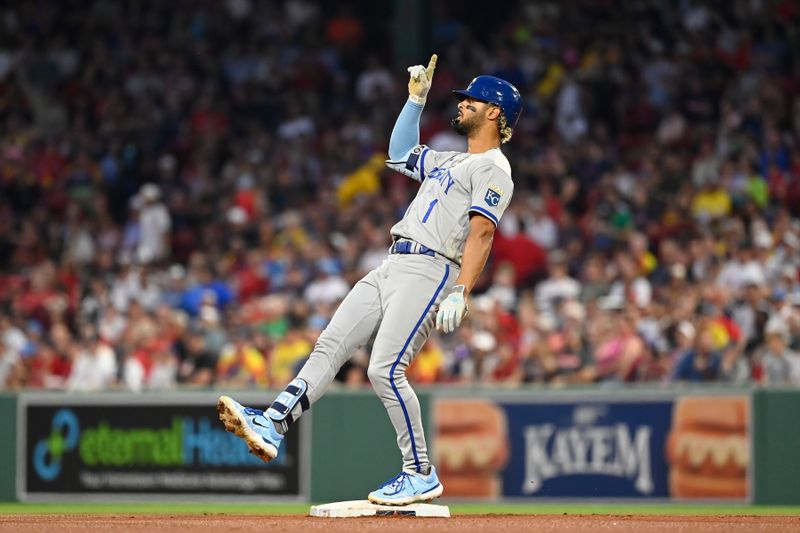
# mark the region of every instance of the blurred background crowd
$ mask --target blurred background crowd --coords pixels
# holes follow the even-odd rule
[[[236,0],[214,1],[9,1],[0,6],[0,389],[142,390],[188,387],[281,387],[291,379],[350,286],[387,256],[390,229],[416,193],[416,183],[384,167],[389,133],[406,97],[407,65],[398,60],[392,3]],[[516,84],[525,99],[525,109],[512,141],[503,148],[512,165],[516,194],[498,229],[492,256],[470,302],[469,318],[452,336],[433,335],[407,372],[414,383],[560,384],[701,381],[800,386],[800,3],[792,0],[675,1],[586,0],[566,2],[509,2],[508,9],[467,13],[457,1],[434,1],[419,20],[429,46],[414,62],[425,63],[434,50],[441,57],[422,123],[422,141],[437,150],[464,150],[464,141],[448,128],[456,106],[449,90],[464,87],[476,74],[490,73]],[[342,369],[337,379],[354,387],[366,383],[369,345]]]

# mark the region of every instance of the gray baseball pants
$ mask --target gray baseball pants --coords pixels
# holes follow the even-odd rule
[[[357,283],[343,301],[316,343],[315,348],[297,376],[308,383],[307,397],[312,405],[323,395],[344,363],[376,333],[368,370],[368,377],[388,413],[397,435],[397,442],[404,459],[403,470],[407,472],[424,471],[430,463],[424,435],[419,402],[404,373],[414,356],[422,347],[435,325],[435,309],[448,293],[459,273],[458,266],[443,258],[414,254],[393,254]]]

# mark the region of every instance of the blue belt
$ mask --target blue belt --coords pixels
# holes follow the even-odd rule
[[[418,254],[427,255],[433,257],[436,255],[435,251],[413,241],[397,241],[392,246],[389,253],[396,254]]]

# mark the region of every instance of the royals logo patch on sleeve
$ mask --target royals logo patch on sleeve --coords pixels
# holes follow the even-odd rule
[[[484,198],[485,202],[491,207],[495,207],[498,206],[502,195],[502,190],[498,187],[492,184],[487,190]]]

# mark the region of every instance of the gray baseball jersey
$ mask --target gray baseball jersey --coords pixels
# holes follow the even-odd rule
[[[319,338],[310,356],[297,376],[307,383],[307,397],[311,405],[323,395],[344,363],[375,335],[367,376],[386,409],[396,432],[398,445],[403,455],[403,469],[408,472],[423,472],[429,463],[419,402],[405,375],[405,370],[433,330],[437,305],[445,298],[458,276],[465,241],[469,231],[469,213],[476,212],[497,223],[509,203],[513,190],[508,161],[498,148],[479,154],[434,151],[422,145],[414,147],[406,161],[387,161],[387,165],[421,182],[420,189],[403,218],[390,230],[394,238],[412,240],[436,252],[439,256],[416,254],[392,254],[380,265],[357,283],[343,301]],[[298,403],[291,412],[294,419],[302,415],[303,410]]]
[[[513,185],[509,163],[498,147],[479,154],[456,152],[436,152],[423,145],[417,145],[411,152],[407,161],[387,161],[387,166],[423,183],[403,218],[390,230],[394,239],[403,238],[415,241],[460,264],[465,241],[469,231],[469,213],[478,213],[488,218],[496,225],[509,203],[513,192]]]

